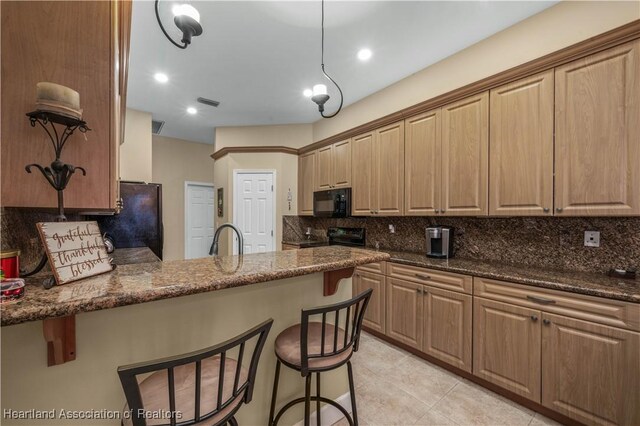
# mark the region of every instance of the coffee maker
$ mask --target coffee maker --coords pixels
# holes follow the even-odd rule
[[[426,233],[427,251],[426,256],[433,258],[449,258],[453,257],[454,251],[454,228],[447,226],[436,226],[438,225],[426,228]]]

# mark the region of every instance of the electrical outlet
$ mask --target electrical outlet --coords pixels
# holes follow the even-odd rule
[[[395,225],[391,224],[389,224],[389,232],[393,234],[394,234],[396,230]]]
[[[584,234],[584,246],[587,247],[600,247],[600,232],[598,231],[585,231]]]

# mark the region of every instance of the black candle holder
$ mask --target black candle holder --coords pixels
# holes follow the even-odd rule
[[[83,120],[48,111],[34,111],[26,114],[29,118],[31,126],[35,128],[37,123],[44,129],[48,136],[54,149],[55,157],[54,161],[48,167],[44,167],[38,164],[30,164],[25,166],[26,173],[31,173],[32,166],[37,168],[43,175],[51,186],[57,191],[58,205],[58,214],[56,218],[58,222],[66,221],[66,217],[64,211],[64,192],[71,178],[76,171],[80,171],[86,177],[86,171],[83,167],[75,166],[62,162],[60,158],[63,149],[70,136],[78,129],[82,134],[91,130]],[[35,269],[29,272],[22,273],[21,276],[26,277],[34,274],[40,271],[47,263],[47,256],[45,254]],[[49,288],[52,284],[46,280],[44,284],[45,288]],[[55,124],[63,126],[60,133]]]

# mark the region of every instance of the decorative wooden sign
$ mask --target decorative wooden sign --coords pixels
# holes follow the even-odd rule
[[[38,223],[37,227],[44,245],[57,285],[63,284],[112,271],[111,259],[108,255],[97,222],[92,221],[84,222],[56,222]]]

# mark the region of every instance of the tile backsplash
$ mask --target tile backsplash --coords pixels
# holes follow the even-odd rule
[[[326,238],[326,228],[333,226],[366,228],[367,247],[375,248],[377,243],[381,249],[415,252],[426,252],[425,227],[435,224],[453,226],[455,230],[455,256],[462,258],[518,264],[549,268],[593,272],[607,272],[611,267],[640,268],[640,218],[608,218],[512,217],[508,218],[446,217],[439,218],[425,217],[385,217],[330,219],[299,216],[283,216],[283,241],[304,240],[306,228],[311,227],[316,238]],[[600,248],[584,247],[584,231],[600,231]],[[389,224],[395,225],[395,234],[389,231]]]

